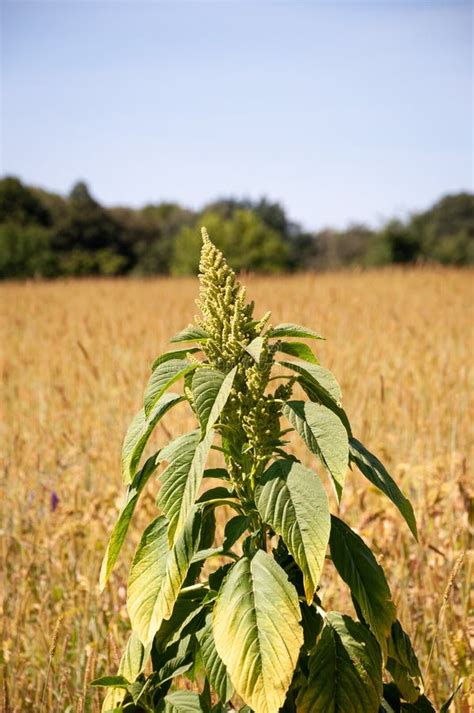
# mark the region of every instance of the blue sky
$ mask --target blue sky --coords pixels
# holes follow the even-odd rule
[[[171,199],[195,207],[219,195],[266,196],[284,203],[291,216],[310,229],[362,220],[376,226],[385,218],[423,208],[447,192],[472,189],[472,4],[450,1],[305,2],[276,0],[193,2],[66,0],[4,1],[2,7],[2,119],[1,172],[18,175],[27,182],[65,193],[78,177],[87,180],[95,197],[106,204],[140,204]]]

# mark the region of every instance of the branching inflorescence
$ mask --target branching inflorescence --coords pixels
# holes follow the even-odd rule
[[[329,500],[318,473],[300,463],[290,451],[284,435],[294,430],[306,445],[321,473],[328,475],[338,502],[342,496],[348,465],[353,464],[394,503],[417,538],[413,509],[379,460],[354,437],[342,403],[340,388],[331,372],[322,367],[304,339],[322,339],[315,331],[295,324],[269,325],[269,314],[257,320],[235,275],[204,229],[200,268],[199,318],[170,341],[194,346],[177,347],[155,359],[141,410],[133,420],[123,443],[122,468],[127,495],[104,557],[100,580],[103,588],[115,565],[140,493],[159,467],[158,514],[144,531],[130,569],[127,600],[132,632],[117,675],[96,680],[95,684],[108,686],[103,711],[223,712],[238,710],[259,713],[368,713],[434,710],[424,694],[420,668],[408,637],[401,627],[383,570],[361,537],[330,511]],[[176,438],[140,465],[146,444],[160,419],[179,403],[187,403],[198,421],[198,428]],[[327,611],[318,584],[327,558],[350,590],[358,619]],[[227,520],[223,537],[216,543],[216,510]],[[212,448],[222,459],[221,467],[205,467]],[[185,382],[181,394],[168,390],[181,379]],[[183,677],[194,681],[194,690],[182,685]],[[218,568],[205,566],[212,559]]]

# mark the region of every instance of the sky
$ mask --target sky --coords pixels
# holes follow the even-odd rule
[[[446,193],[473,189],[472,124],[472,3],[445,0],[300,1],[296,0],[147,1],[137,0],[2,0],[0,174],[17,175],[25,182],[66,194],[77,179],[86,180],[94,196],[106,205],[139,205],[168,200],[195,208],[219,196],[266,197],[282,202],[292,218],[309,230],[361,221],[377,227],[384,220],[425,208]]]

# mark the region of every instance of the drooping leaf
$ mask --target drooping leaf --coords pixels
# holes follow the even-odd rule
[[[283,413],[305,442],[308,448],[318,456],[331,477],[339,502],[341,498],[347,469],[349,452],[347,431],[338,417],[333,411],[318,403],[299,401],[289,401],[284,406]]]
[[[193,510],[170,551],[168,547],[168,521],[164,516],[160,516],[147,527],[138,546],[130,571],[127,596],[127,606],[133,630],[136,632],[144,646],[151,642],[163,621],[171,617],[175,603],[198,545],[201,520],[201,513]]]
[[[359,469],[367,479],[383,492],[395,505],[403,516],[416,540],[418,540],[416,521],[413,508],[410,502],[403,494],[396,483],[391,477],[379,459],[369,451],[356,439],[352,437],[349,442],[350,454],[350,460],[356,464]]]
[[[417,658],[409,638],[398,620],[392,624],[390,637],[388,643],[388,659],[386,667],[393,679],[405,700],[409,702],[415,702],[423,692],[423,679]]]
[[[199,613],[206,604],[205,601],[206,592],[203,588],[180,592],[175,602],[171,616],[168,620],[163,620],[153,640],[152,659],[156,660],[156,656],[162,654],[167,646],[178,641],[181,632],[190,620]]]
[[[156,454],[148,459],[141,470],[136,475],[133,481],[128,487],[124,504],[112,531],[102,563],[99,583],[102,592],[117,560],[127,533],[128,529],[136,504],[143,489],[152,474],[156,468]]]
[[[229,520],[226,524],[224,532],[223,550],[227,552],[246,531],[249,527],[250,523],[250,517],[243,515],[237,515]]]
[[[162,362],[152,373],[145,391],[144,402],[144,407],[145,415],[148,417],[154,408],[156,403],[160,400],[170,386],[180,379],[194,370],[197,366],[184,359],[171,359],[168,361]]]
[[[152,365],[152,372],[161,364],[167,361],[174,359],[185,359],[188,354],[193,354],[197,352],[202,351],[197,347],[191,347],[187,348],[178,349],[166,352],[158,356],[154,361]]]
[[[276,337],[283,338],[287,337],[302,338],[325,339],[313,330],[293,323],[282,323],[267,331],[266,336],[271,338]]]
[[[298,381],[301,385],[312,401],[321,403],[334,412],[344,424],[349,436],[351,435],[351,427],[347,416],[342,406],[342,395],[340,387],[332,372],[319,365],[314,364],[308,361],[303,362],[281,361],[281,365],[299,374]]]
[[[296,591],[289,582],[285,574],[273,558],[260,549],[253,558],[244,557],[231,568],[222,585],[214,608],[213,631],[217,652],[225,664],[238,694],[257,713],[276,713],[282,705],[293,675],[303,640],[303,633],[299,623],[301,618]]]
[[[121,460],[123,481],[127,485],[133,481],[141,456],[153,430],[159,421],[171,407],[182,401],[183,397],[174,393],[169,393],[162,396],[147,416],[143,409],[138,412],[132,421],[128,429],[123,443]]]
[[[315,645],[317,638],[321,632],[323,625],[323,619],[321,615],[318,611],[317,606],[313,603],[309,605],[305,602],[301,602],[300,605],[302,616],[302,625],[304,636],[304,646],[307,652],[311,651]]]
[[[215,424],[219,418],[230,394],[237,369],[235,366],[227,375],[216,369],[204,367],[195,371],[192,381],[192,392],[194,404],[197,412],[203,433],[207,433]]]
[[[226,703],[233,696],[234,688],[228,675],[225,665],[217,652],[212,629],[212,613],[208,613],[205,625],[197,634],[204,666],[209,683],[217,694],[221,702]]]
[[[205,465],[215,433],[211,429],[202,440],[200,440],[200,430],[195,430],[176,439],[162,449],[159,455],[159,460],[169,462],[166,468],[160,475],[161,486],[157,500],[157,505],[170,521],[169,532],[169,543],[178,535],[190,512],[196,500],[203,476]]]
[[[202,328],[195,325],[190,324],[170,339],[170,343],[189,342],[189,341],[200,342],[206,341],[210,337]]]
[[[118,676],[122,677],[128,682],[133,682],[137,679],[143,668],[146,662],[146,652],[137,635],[132,631],[129,638],[124,652],[121,658],[118,670]],[[107,711],[112,710],[121,704],[125,697],[125,692],[124,688],[114,688],[108,690],[102,706],[102,711]]]
[[[318,360],[308,345],[300,342],[282,342],[279,348],[280,352],[296,357],[305,361],[316,365],[319,364]]]
[[[275,532],[281,536],[303,573],[306,597],[308,604],[312,602],[321,573],[329,540],[330,524],[329,506],[325,490],[319,478],[313,471],[294,461],[280,459],[274,462],[265,473],[256,494],[256,503],[263,522],[270,524]]]
[[[378,713],[383,691],[382,676],[382,663],[379,646],[365,626],[335,612],[331,612],[327,617],[322,633],[309,659],[309,675],[307,684],[299,693],[297,699],[297,713]]]
[[[359,536],[348,526],[337,517],[331,515],[331,523],[330,546],[332,560],[339,574],[349,587],[353,596],[361,609],[364,619],[380,645],[385,659],[387,652],[387,640],[391,633],[392,625],[396,620],[396,609],[391,598],[391,594],[382,568],[377,562],[371,551]]]

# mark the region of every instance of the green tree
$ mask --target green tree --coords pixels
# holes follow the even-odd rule
[[[28,225],[35,224],[48,227],[51,223],[51,217],[48,210],[43,203],[30,188],[24,186],[20,180],[14,177],[6,177],[0,181],[0,223],[13,223],[19,225]]]
[[[10,278],[19,279],[34,277],[51,277],[56,275],[58,271],[57,260],[51,249],[51,234],[49,230],[41,226],[35,225],[20,225],[12,223],[5,223],[0,226],[0,279]]]
[[[270,228],[253,212],[249,210],[237,209],[230,218],[224,218],[217,213],[205,213],[193,227],[186,227],[177,235],[172,263],[172,272],[177,275],[194,274],[198,267],[201,244],[199,228],[199,223],[205,223],[217,238],[218,245],[231,259],[237,271],[247,270],[268,273],[275,273],[283,271],[288,265],[289,253],[289,246],[276,231]]]

